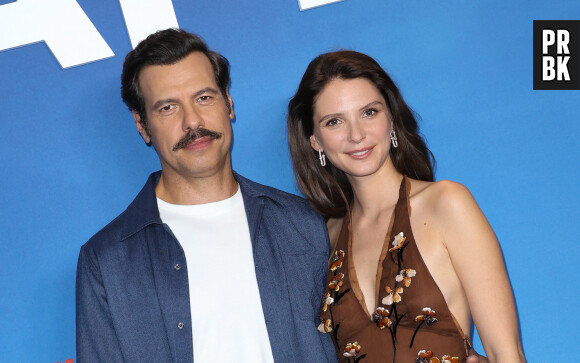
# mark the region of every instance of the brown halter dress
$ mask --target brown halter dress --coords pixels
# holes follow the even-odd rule
[[[349,215],[345,216],[334,254],[329,263],[329,272],[321,316],[319,330],[332,335],[340,362],[356,362],[455,363],[464,361],[471,346],[469,339],[463,332],[448,308],[443,296],[425,264],[415,243],[410,223],[409,181],[404,177],[401,183],[398,201],[383,246],[377,270],[377,294],[376,309],[369,317],[365,307],[363,295],[358,285],[354,267],[349,258],[352,250],[352,231]]]

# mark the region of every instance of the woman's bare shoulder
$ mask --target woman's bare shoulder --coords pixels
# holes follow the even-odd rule
[[[447,215],[468,208],[477,208],[477,205],[468,188],[460,183],[448,180],[443,180],[435,182],[429,182],[417,180],[411,180],[411,186],[410,197],[418,200],[422,208],[426,208],[439,214]]]
[[[469,241],[470,249],[476,243],[495,245],[497,241],[487,220],[468,188],[459,183],[447,180],[440,181],[431,183],[416,195],[416,201],[415,206],[422,217],[432,221],[432,226],[441,233],[442,239],[447,248],[452,248],[458,251],[467,245],[464,237],[470,236]],[[475,238],[474,235],[485,236],[485,238]]]

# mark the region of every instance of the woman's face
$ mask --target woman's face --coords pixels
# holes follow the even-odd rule
[[[314,114],[313,119],[314,133],[310,138],[311,147],[316,150],[322,149],[331,163],[351,177],[361,177],[374,174],[385,165],[389,157],[390,143],[389,134],[392,128],[391,115],[384,98],[372,82],[364,78],[336,79],[329,82],[319,94],[314,104]]]

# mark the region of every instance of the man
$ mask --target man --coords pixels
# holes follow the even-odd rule
[[[153,146],[161,162],[161,172],[153,173],[139,194],[127,209],[81,248],[77,274],[77,361],[120,362],[215,362],[316,362],[337,361],[329,336],[318,333],[316,321],[321,304],[329,246],[324,221],[300,198],[250,181],[232,171],[230,152],[232,133],[233,104],[229,92],[229,65],[224,57],[210,50],[199,37],[181,30],[169,29],[151,35],[126,56],[122,76],[122,97],[134,116],[137,128],[146,143]]]

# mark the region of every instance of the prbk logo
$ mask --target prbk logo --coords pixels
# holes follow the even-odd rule
[[[533,20],[533,90],[580,90],[580,20]]]

